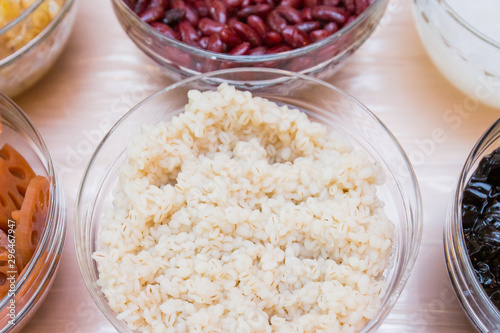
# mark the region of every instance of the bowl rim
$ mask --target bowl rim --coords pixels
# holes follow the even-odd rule
[[[19,128],[23,133],[30,137],[43,156],[43,161],[46,165],[47,176],[50,180],[51,196],[49,205],[50,209],[47,219],[47,223],[43,235],[40,239],[32,258],[19,275],[16,284],[16,293],[24,287],[29,281],[29,277],[35,272],[34,269],[45,252],[55,255],[52,260],[48,259],[44,266],[47,270],[40,284],[36,285],[30,300],[20,309],[16,315],[15,323],[22,322],[24,318],[36,304],[32,300],[43,292],[48,281],[50,283],[60,261],[59,256],[62,254],[66,237],[66,226],[65,199],[62,187],[55,171],[55,166],[49,151],[41,135],[38,130],[26,114],[16,103],[6,96],[0,93],[0,102],[6,105],[7,112],[12,113],[14,117],[18,117],[20,122],[32,133],[30,135],[24,128]],[[0,312],[10,303],[11,297],[4,297],[0,302]]]
[[[483,310],[487,310],[489,315],[495,315],[495,318],[487,318],[500,320],[500,310],[493,303],[480,283],[476,274],[465,243],[462,220],[462,206],[463,190],[467,185],[474,171],[472,168],[486,156],[483,154],[488,147],[491,139],[491,135],[496,133],[497,139],[500,138],[500,117],[480,137],[469,154],[460,173],[456,187],[452,194],[449,205],[448,221],[444,230],[444,246],[446,263],[449,277],[462,307],[473,324],[479,329],[483,330],[485,323],[483,316],[477,311],[476,306]],[[460,269],[465,266],[465,270]],[[486,309],[482,307],[486,305]]]
[[[62,6],[57,14],[45,28],[36,36],[18,50],[6,57],[0,60],[0,69],[9,66],[20,58],[25,54],[29,52],[42,42],[56,29],[66,16],[69,11],[72,7],[76,0],[65,0]],[[42,0],[43,2],[48,0]]]
[[[486,35],[480,31],[475,27],[467,21],[449,4],[448,0],[439,1],[443,6],[447,14],[459,24],[471,33],[480,39],[494,47],[500,50],[500,42],[495,41],[494,39]]]
[[[411,236],[408,241],[412,241],[412,247],[408,247],[401,257],[401,269],[394,279],[391,290],[389,284],[384,296],[385,304],[377,311],[377,315],[364,326],[361,333],[367,332],[378,327],[387,316],[400,296],[412,272],[417,259],[421,243],[423,230],[422,209],[422,203],[421,194],[415,172],[407,155],[398,141],[392,133],[380,119],[367,107],[355,98],[329,83],[308,75],[279,69],[243,67],[239,68],[220,70],[193,76],[169,85],[141,101],[120,118],[103,138],[92,155],[85,169],[78,191],[75,202],[74,218],[75,224],[74,241],[78,266],[88,291],[98,307],[112,325],[120,332],[120,329],[115,322],[116,318],[101,302],[93,291],[94,284],[91,280],[89,274],[85,271],[88,258],[79,247],[85,246],[79,241],[82,237],[80,224],[84,225],[86,222],[79,218],[83,211],[82,204],[82,196],[96,159],[108,139],[131,115],[155,98],[164,93],[191,82],[205,79],[216,76],[238,72],[264,72],[279,75],[291,80],[300,79],[322,85],[338,93],[359,107],[369,117],[377,123],[385,131],[399,153],[408,171],[407,176],[412,184],[412,191],[411,195],[415,201],[415,206],[407,213],[411,218],[407,227],[412,229]],[[90,256],[90,262],[95,260]],[[253,81],[245,81],[246,84]]]
[[[183,51],[214,60],[222,60],[245,64],[245,63],[262,62],[286,59],[292,57],[303,56],[310,52],[321,48],[326,45],[334,43],[340,39],[345,35],[350,33],[356,29],[360,24],[373,15],[379,12],[383,13],[388,4],[389,0],[376,0],[349,24],[333,34],[319,41],[310,44],[303,47],[280,53],[259,55],[245,55],[241,56],[222,53],[216,53],[192,46],[180,41],[171,38],[164,35],[143,21],[127,6],[123,0],[112,0],[115,8],[118,8],[115,13],[126,16],[131,21],[136,23],[140,29],[160,40],[173,46]],[[342,53],[348,50],[346,48]]]

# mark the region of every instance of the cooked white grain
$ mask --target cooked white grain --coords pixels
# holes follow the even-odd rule
[[[393,226],[384,214],[383,204],[377,197],[376,186],[383,183],[382,171],[364,152],[354,150],[347,139],[335,133],[329,133],[322,124],[311,122],[305,114],[222,84],[216,91],[190,91],[185,111],[167,123],[143,127],[143,131],[129,146],[126,163],[122,167],[113,207],[103,218],[99,235],[99,249],[94,255],[99,271],[98,283],[113,310],[133,329],[144,332],[358,332],[377,313],[385,285],[381,276],[388,264],[392,246]]]

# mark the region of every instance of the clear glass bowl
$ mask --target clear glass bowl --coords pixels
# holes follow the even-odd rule
[[[413,5],[415,22],[422,42],[431,59],[446,78],[460,90],[479,101],[500,109],[500,61],[500,43],[490,38],[479,31],[468,22],[463,19],[449,4],[447,0],[438,1],[434,0],[414,0]]]
[[[377,0],[350,24],[336,33],[320,41],[298,49],[287,52],[257,56],[238,56],[216,53],[197,48],[167,37],[157,31],[139,19],[135,13],[121,0],[113,0],[113,7],[117,17],[124,30],[136,45],[163,68],[168,76],[175,80],[212,71],[240,67],[266,67],[287,70],[300,73],[311,74],[324,79],[333,75],[353,52],[368,38],[377,25],[385,10],[389,0]]]
[[[8,143],[26,159],[37,175],[46,176],[50,181],[50,202],[46,227],[44,233],[40,238],[38,246],[32,258],[19,277],[16,283],[15,302],[15,326],[9,324],[11,309],[9,308],[12,298],[6,297],[0,300],[0,332],[19,332],[37,310],[47,295],[56,274],[65,239],[66,229],[66,212],[64,191],[55,173],[53,162],[41,136],[23,111],[8,98],[0,94],[0,116],[2,120],[3,131],[0,137],[0,146]]]
[[[105,297],[97,285],[98,273],[96,262],[91,257],[97,246],[97,239],[103,210],[111,207],[119,169],[126,157],[126,149],[132,137],[139,133],[141,124],[155,124],[165,121],[182,112],[187,101],[187,93],[190,89],[213,90],[224,81],[272,101],[303,110],[313,119],[349,137],[358,148],[366,151],[372,159],[379,162],[386,177],[385,185],[379,187],[379,195],[386,205],[386,212],[395,225],[395,242],[391,265],[384,274],[388,282],[387,290],[383,297],[383,305],[374,319],[368,323],[363,332],[372,331],[379,327],[397,300],[409,276],[415,262],[421,239],[422,218],[420,193],[414,173],[407,157],[393,136],[377,118],[362,104],[329,84],[308,76],[279,70],[243,68],[215,72],[187,79],[166,88],[143,101],[126,114],[108,133],[92,157],[84,175],[77,198],[75,217],[75,244],[77,257],[84,280],[90,293],[100,309],[114,326],[121,332],[130,332],[125,323],[111,310]]]
[[[458,183],[448,206],[447,221],[444,233],[444,245],[447,268],[455,291],[462,306],[475,328],[481,332],[496,332],[500,331],[500,312],[491,301],[479,282],[469,257],[464,237],[462,223],[462,212],[461,205],[463,192],[468,183],[470,178],[474,173],[483,157],[491,153],[496,149],[500,147],[500,118],[483,135],[474,147],[467,160],[461,173]]]
[[[17,51],[0,60],[0,92],[10,97],[14,97],[30,87],[40,79],[52,66],[61,53],[69,38],[76,15],[77,7],[74,0],[65,0],[58,13],[50,23],[46,26],[44,30]],[[0,36],[1,36],[15,29],[19,25],[30,19],[32,14],[36,13],[36,9],[43,5],[48,0],[38,0],[33,3],[33,5],[20,16],[6,26],[0,29]]]

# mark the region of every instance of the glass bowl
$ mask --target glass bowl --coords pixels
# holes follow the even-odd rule
[[[433,0],[413,0],[414,17],[421,40],[431,59],[446,78],[459,89],[478,101],[500,109],[500,61],[500,42],[489,37],[463,18],[450,4],[450,0],[437,1]],[[482,10],[487,9],[477,5]]]
[[[167,37],[139,19],[137,15],[127,6],[123,0],[113,0],[113,8],[120,23],[127,34],[138,47],[161,66],[169,77],[175,80],[181,79],[191,76],[212,71],[240,67],[267,67],[314,75],[318,77],[325,78],[332,76],[355,50],[365,41],[376,27],[386,8],[389,0],[377,0],[352,22],[336,33],[322,40],[304,47],[283,53],[262,55],[248,55],[238,56],[211,52],[191,46]]]
[[[8,98],[0,94],[0,114],[2,121],[3,129],[0,139],[1,147],[7,142],[26,159],[36,174],[47,177],[50,181],[50,194],[47,223],[44,232],[40,237],[38,246],[31,259],[16,282],[16,290],[14,298],[7,296],[0,300],[0,332],[19,332],[41,305],[49,290],[56,274],[65,239],[66,229],[66,209],[63,189],[60,182],[56,176],[52,160],[43,140],[24,112]],[[14,325],[10,324],[12,310],[15,314]],[[11,309],[14,302],[14,310]]]
[[[500,146],[500,118],[482,136],[473,149],[465,163],[455,190],[448,206],[447,221],[444,233],[444,245],[447,268],[454,288],[460,302],[468,317],[476,329],[481,332],[498,332],[500,328],[500,312],[489,298],[479,282],[469,256],[465,241],[462,223],[462,211],[461,207],[463,192],[482,159]]]
[[[27,43],[16,51],[0,60],[0,92],[10,97],[14,97],[30,87],[40,79],[52,66],[61,53],[69,38],[76,15],[77,7],[74,0],[65,0],[58,12],[49,24],[37,35]],[[17,31],[23,24],[27,24],[30,19],[36,20],[37,10],[42,6],[47,5],[48,0],[36,0],[32,6],[21,15],[2,28],[0,30],[0,38],[10,33],[18,35]]]
[[[379,327],[397,300],[409,276],[415,262],[421,239],[422,218],[420,193],[414,173],[407,157],[393,136],[377,118],[362,104],[331,85],[311,77],[279,70],[242,68],[210,73],[187,79],[172,85],[146,99],[131,110],[115,125],[105,137],[94,154],[85,172],[77,198],[75,217],[75,246],[80,269],[89,292],[100,309],[119,332],[130,332],[125,323],[111,310],[105,297],[96,283],[98,276],[97,264],[91,257],[97,246],[97,238],[103,210],[111,207],[119,169],[126,157],[126,150],[131,138],[139,133],[141,124],[155,124],[165,121],[182,112],[187,101],[187,93],[190,89],[215,90],[219,83],[227,82],[240,89],[250,91],[255,95],[302,110],[311,118],[349,137],[357,148],[366,151],[373,160],[379,161],[387,182],[378,188],[380,198],[385,202],[387,214],[395,225],[395,241],[390,266],[384,274],[388,282],[382,305],[375,318],[368,323],[363,332],[372,331]]]

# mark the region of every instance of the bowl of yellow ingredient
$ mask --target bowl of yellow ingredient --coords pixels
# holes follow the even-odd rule
[[[0,0],[0,91],[11,98],[18,95],[38,81],[52,66],[62,51],[68,40],[75,18],[76,11],[75,0]]]

